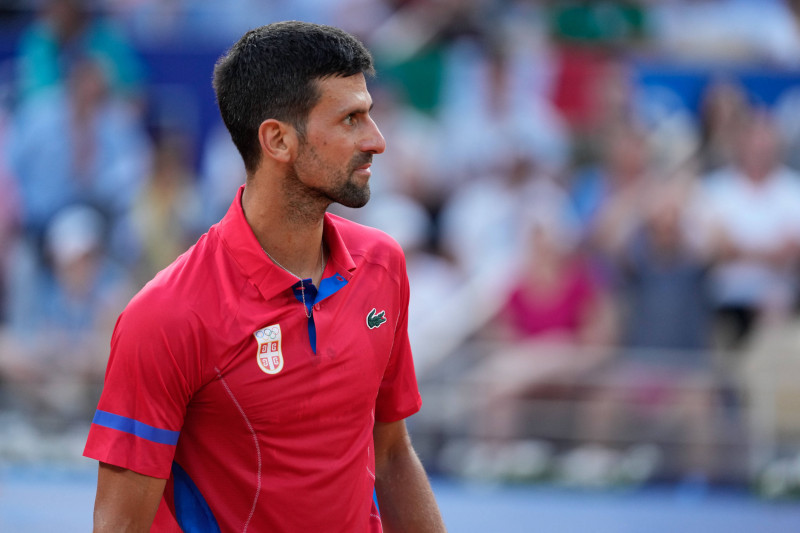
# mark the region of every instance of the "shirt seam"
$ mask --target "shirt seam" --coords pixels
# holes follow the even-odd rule
[[[218,367],[214,367],[218,377],[228,395],[241,415],[253,439],[256,451],[257,461],[257,478],[256,489],[251,509],[242,531],[244,533],[246,532],[254,516],[261,490],[262,482],[262,458],[257,433],[248,418],[243,408],[236,398],[227,382]]]

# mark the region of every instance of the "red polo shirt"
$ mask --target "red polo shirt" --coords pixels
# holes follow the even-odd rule
[[[408,284],[402,250],[383,233],[326,213],[323,234],[330,254],[318,291],[306,280],[309,319],[299,298],[298,279],[273,264],[261,249],[241,209],[242,187],[226,216],[190,249],[143,288],[122,313],[114,330],[103,392],[84,453],[89,457],[151,476],[169,479],[153,531],[173,531],[177,522],[184,531],[375,532],[382,530],[372,499],[374,483],[373,423],[401,420],[417,411],[421,405],[407,335]]]

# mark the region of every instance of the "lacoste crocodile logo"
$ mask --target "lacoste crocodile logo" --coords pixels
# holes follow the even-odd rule
[[[385,317],[385,311],[377,312],[376,308],[373,308],[369,313],[366,318],[366,323],[370,329],[374,329],[380,326],[388,320]]]

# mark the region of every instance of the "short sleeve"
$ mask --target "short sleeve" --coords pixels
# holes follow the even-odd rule
[[[186,409],[199,377],[196,358],[189,355],[199,353],[201,342],[190,320],[181,320],[179,312],[162,305],[148,305],[147,301],[134,299],[118,320],[114,329],[103,391],[92,423],[84,452],[85,456],[154,477],[168,478]]]
[[[402,281],[400,285],[400,307],[396,324],[391,354],[380,386],[376,404],[376,420],[380,422],[392,422],[403,419],[417,412],[421,407],[422,403],[418,388],[408,334],[408,320],[409,286],[404,260],[402,262]]]

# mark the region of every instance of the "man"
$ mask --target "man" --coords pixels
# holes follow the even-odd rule
[[[104,389],[84,453],[100,461],[94,531],[146,531],[154,522],[154,530],[288,532],[439,532],[445,529],[425,474],[409,442],[403,419],[421,407],[407,336],[408,285],[401,248],[384,234],[324,213],[333,201],[355,208],[368,202],[371,157],[384,151],[385,141],[369,115],[372,104],[365,77],[373,72],[371,56],[358,41],[337,28],[285,21],[250,31],[217,63],[213,79],[222,118],[243,158],[248,176],[226,216],[174,263],[158,275],[128,304],[114,331]],[[372,503],[374,489],[380,511]]]
[[[742,349],[762,324],[783,322],[790,317],[796,304],[797,288],[796,270],[800,255],[800,175],[784,163],[780,136],[772,116],[767,111],[753,110],[736,136],[736,152],[734,161],[704,177],[702,205],[699,216],[701,235],[707,237],[704,243],[716,258],[710,274],[712,303],[716,313],[715,342],[729,354]]]

